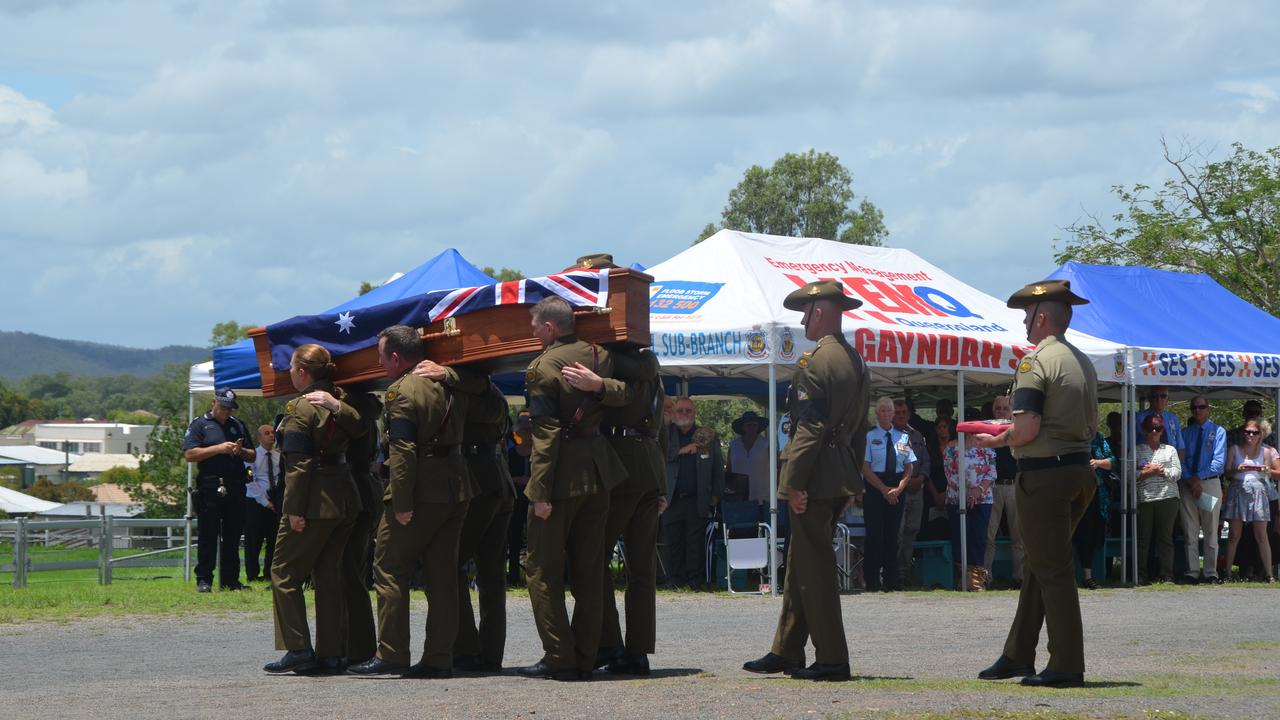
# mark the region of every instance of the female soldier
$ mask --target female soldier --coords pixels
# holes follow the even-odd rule
[[[288,404],[279,430],[286,471],[281,523],[271,571],[277,648],[288,651],[281,659],[263,666],[266,673],[309,672],[341,674],[347,629],[346,604],[342,581],[342,554],[361,504],[345,454],[352,440],[366,433],[358,413],[341,399],[346,395],[331,382],[335,369],[328,351],[317,344],[300,345],[291,358],[290,376],[294,387],[304,394],[323,392],[334,396],[319,404],[296,399]],[[302,585],[311,576],[315,590],[317,632],[314,651],[311,644]]]

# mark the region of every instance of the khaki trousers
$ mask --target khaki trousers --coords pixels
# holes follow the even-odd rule
[[[472,499],[461,532],[458,554],[458,629],[454,652],[456,656],[479,656],[487,663],[501,666],[505,651],[506,629],[506,576],[507,538],[514,500],[510,497],[505,498],[498,492],[487,492]],[[479,628],[473,612],[465,567],[471,559],[475,559],[475,577],[479,608]]]
[[[1220,516],[1222,505],[1222,494],[1221,478],[1201,479],[1201,492],[1215,497],[1219,499],[1212,512],[1204,512],[1185,484],[1179,483],[1180,497],[1180,517],[1185,538],[1186,576],[1197,577],[1200,573],[1200,559],[1199,534],[1204,534],[1203,558],[1203,577],[1208,578],[1217,578],[1217,560],[1221,526]]]
[[[312,647],[307,620],[303,584],[310,576],[315,590],[316,620],[316,635],[315,652],[319,657],[342,657],[346,651],[347,621],[346,599],[342,581],[342,554],[353,523],[351,519],[308,519],[303,532],[293,532],[286,518],[279,526],[271,570],[276,647],[280,650],[305,650]]]
[[[833,538],[837,513],[844,507],[847,497],[828,499],[809,499],[806,513],[798,514],[790,509],[791,535],[787,553],[787,572],[783,595],[783,603],[771,652],[803,666],[806,640],[813,640],[816,662],[824,664],[848,664],[849,656],[843,625]]]
[[[1015,481],[1018,519],[1026,554],[1023,581],[1016,613],[1004,647],[1004,655],[1021,665],[1033,666],[1041,627],[1047,627],[1049,660],[1046,670],[1065,673],[1084,673],[1083,633],[1075,575],[1072,538],[1075,529],[1096,491],[1096,479],[1088,464],[1081,464],[1019,473]]]
[[[378,526],[374,559],[374,579],[378,602],[378,657],[392,665],[408,665],[410,661],[409,595],[412,577],[418,565],[422,563],[428,606],[423,661],[427,666],[437,669],[451,669],[453,648],[457,630],[457,553],[459,537],[468,503],[437,503],[423,502],[415,505],[410,523],[404,526],[396,520],[392,504],[386,503]]]
[[[552,500],[552,514],[545,520],[536,517],[533,502],[529,508],[526,564],[527,582],[534,618],[548,664],[556,671],[576,669],[583,672],[593,672],[600,639],[602,612],[601,591],[604,557],[603,537],[610,499],[608,491],[600,491],[589,495]],[[570,587],[576,603],[571,623],[565,604],[565,570],[566,560],[570,571]]]
[[[602,578],[602,630],[600,646],[604,648],[622,647],[624,643],[611,575],[608,571],[610,552],[620,538],[624,543],[627,579],[625,595],[626,623],[625,654],[632,657],[654,653],[656,640],[656,552],[658,524],[658,490],[643,493],[614,493],[611,498],[604,534],[604,572]]]
[[[1022,532],[1019,526],[1015,484],[1002,485],[998,483],[992,486],[993,500],[990,519],[987,530],[987,542],[983,560],[983,564],[989,575],[992,567],[995,550],[995,543],[1002,515],[1007,518],[1007,524],[1010,532],[1013,580],[1022,580],[1025,554]]]

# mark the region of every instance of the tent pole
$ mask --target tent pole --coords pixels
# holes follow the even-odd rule
[[[773,547],[769,547],[769,563],[770,593],[774,596],[778,595],[776,542],[778,506],[777,496],[778,486],[778,441],[781,439],[768,432],[765,437],[769,440],[769,486],[770,490],[769,515],[770,536],[773,540]],[[769,428],[775,433],[778,426],[777,390],[776,365],[771,358],[768,366],[769,418]]]
[[[1127,393],[1128,410],[1125,419],[1125,428],[1130,433],[1126,441],[1126,470],[1129,478],[1125,490],[1128,502],[1126,513],[1130,521],[1129,526],[1130,535],[1126,539],[1129,543],[1129,550],[1132,558],[1128,580],[1130,586],[1137,586],[1139,560],[1137,556],[1137,533],[1136,520],[1137,496],[1137,476],[1135,448],[1137,443],[1136,430],[1137,396],[1134,369],[1130,363],[1130,380]],[[1130,358],[1132,361],[1132,349],[1130,349]]]
[[[966,472],[967,468],[966,457],[965,439],[963,434],[956,432],[956,439],[958,454],[958,501],[960,550],[958,579],[959,591],[967,591],[966,574],[968,568],[967,547],[967,479]],[[965,374],[962,369],[957,375],[957,422],[965,422]]]
[[[191,547],[193,504],[193,500],[191,492],[193,480],[193,467],[192,463],[187,463],[187,479],[186,508],[184,528],[184,582],[189,582],[191,578]],[[194,392],[189,391],[189,405],[188,420],[194,416]]]

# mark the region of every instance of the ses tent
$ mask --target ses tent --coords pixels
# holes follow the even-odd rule
[[[1231,293],[1207,275],[1172,272],[1138,266],[1120,267],[1067,262],[1049,277],[1070,280],[1074,290],[1092,301],[1075,309],[1072,326],[1122,346],[1107,375],[1100,368],[1099,377],[1122,383],[1125,444],[1137,443],[1133,433],[1139,386],[1164,386],[1215,395],[1274,393],[1280,409],[1280,359],[1275,338],[1280,337],[1280,320]],[[1136,468],[1131,452],[1123,472],[1126,487],[1125,510],[1136,507]],[[1132,538],[1133,553],[1136,557],[1136,533]]]
[[[989,385],[1009,384],[1021,358],[1033,349],[1026,339],[1023,312],[967,285],[908,250],[845,244],[826,240],[751,234],[726,229],[648,270],[654,278],[650,291],[652,345],[666,375],[679,378],[689,393],[768,394],[771,427],[778,427],[777,384],[790,377],[797,358],[816,344],[805,338],[800,313],[784,309],[783,301],[788,293],[816,279],[835,279],[863,305],[845,313],[844,334],[869,365],[874,386],[957,386],[957,406],[963,414],[966,379]],[[1119,346],[1070,330],[1067,338],[1102,368],[1112,365]],[[771,443],[770,488],[776,494],[776,443]]]

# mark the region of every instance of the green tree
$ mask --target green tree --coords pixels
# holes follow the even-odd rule
[[[739,184],[730,191],[727,204],[722,211],[720,225],[706,224],[694,244],[723,228],[777,235],[821,238],[855,244],[879,246],[888,234],[882,211],[867,199],[862,199],[855,208],[851,174],[833,154],[811,150],[803,154],[787,153],[767,169],[757,165],[748,168]]]
[[[505,267],[496,269],[491,266],[484,266],[481,271],[500,282],[506,282],[524,279],[526,276],[518,270]]]
[[[40,478],[30,487],[23,491],[28,495],[51,502],[64,503],[93,500],[95,495],[85,484],[75,481],[68,481],[56,484],[52,483],[48,478]]]
[[[187,477],[186,462],[183,456],[182,445],[186,424],[179,425],[171,424],[158,424],[151,434],[148,445],[148,455],[142,459],[136,475],[119,477],[121,487],[133,499],[144,504],[143,515],[147,517],[182,517],[186,510]]]
[[[41,410],[41,403],[7,386],[4,382],[0,379],[0,428],[7,427],[25,420],[39,417]]]
[[[1109,223],[1092,214],[1064,229],[1070,236],[1055,260],[1118,265],[1144,265],[1164,269],[1206,273],[1233,293],[1272,314],[1280,314],[1280,146],[1257,153],[1236,142],[1227,158],[1213,162],[1201,148],[1183,142],[1176,152],[1162,139],[1162,155],[1172,175],[1157,188],[1142,184],[1111,188],[1125,209],[1112,215]]]
[[[130,485],[136,485],[140,480],[140,471],[131,467],[119,466],[107,469],[98,476],[96,484],[114,484],[124,487]]]
[[[249,330],[258,326],[250,324],[242,325],[233,320],[218,323],[213,326],[209,340],[209,348],[222,347],[236,343],[247,338]]]
[[[129,411],[119,410],[112,410],[107,412],[107,418],[110,422],[126,424],[143,425],[154,425],[159,418],[158,414],[144,410]]]
[[[358,291],[358,296],[362,296],[381,286],[381,284],[374,284],[368,281],[361,281]]]

